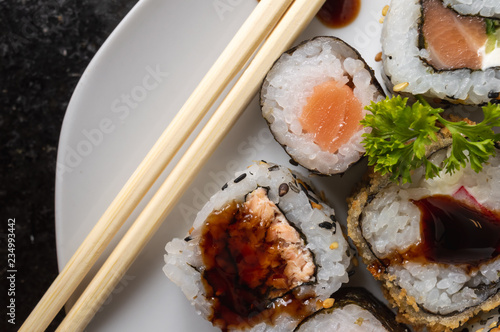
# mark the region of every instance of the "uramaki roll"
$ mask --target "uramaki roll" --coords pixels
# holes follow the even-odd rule
[[[480,173],[474,172],[469,166],[451,175],[441,172],[439,177],[426,180],[424,169],[417,169],[412,176],[412,183],[401,185],[390,182],[387,176],[371,174],[371,182],[352,198],[348,218],[349,234],[374,277],[382,282],[384,292],[389,301],[399,308],[400,317],[405,321],[416,326],[426,326],[432,331],[447,331],[458,327],[480,311],[487,311],[500,305],[500,179],[500,155],[491,157]],[[429,159],[439,165],[445,158],[451,143],[449,139],[443,139],[431,147]]]
[[[392,0],[383,26],[382,35],[383,63],[385,72],[394,90],[399,93],[418,94],[464,104],[481,104],[497,99],[500,92],[500,19],[496,16],[480,16],[484,15],[497,15],[500,10],[500,2],[487,0],[471,1],[448,0],[444,2],[439,0]],[[477,8],[480,3],[487,7]],[[454,10],[460,9],[461,13]]]
[[[350,264],[351,251],[333,210],[320,200],[307,184],[286,168],[273,164],[259,162],[240,173],[216,193],[198,214],[190,232],[184,239],[174,239],[166,245],[164,273],[180,287],[188,299],[200,314],[222,330],[279,331],[290,331],[304,318],[316,310],[319,304],[348,281],[348,268]]]

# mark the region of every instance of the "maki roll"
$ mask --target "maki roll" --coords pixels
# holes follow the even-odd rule
[[[384,292],[389,301],[399,309],[401,319],[415,326],[427,326],[430,331],[448,331],[459,326],[481,310],[488,311],[500,304],[500,190],[500,157],[497,150],[497,157],[491,157],[478,174],[468,166],[452,174],[441,172],[438,178],[426,179],[423,167],[415,170],[412,176],[412,182],[401,185],[389,181],[387,176],[372,174],[369,185],[361,189],[352,199],[348,217],[349,234],[372,275],[382,282]],[[451,139],[443,138],[430,148],[428,159],[436,165],[440,165],[449,152]]]
[[[275,138],[295,161],[311,171],[327,175],[344,172],[353,163],[359,160],[365,150],[361,144],[362,134],[369,130],[362,127],[359,122],[367,112],[363,108],[371,102],[384,99],[384,92],[374,77],[373,72],[354,49],[341,40],[333,37],[317,37],[299,45],[283,54],[276,62],[265,78],[261,90],[261,102],[262,112]]]
[[[394,313],[381,302],[363,288],[347,287],[340,290],[331,297],[335,299],[331,306],[319,310],[304,320],[300,324],[295,330],[296,332],[335,331],[364,332],[410,332],[409,328],[396,322]]]
[[[201,315],[223,330],[290,331],[306,316],[314,312],[319,304],[348,281],[348,268],[350,264],[350,249],[335,216],[334,211],[320,200],[306,183],[298,178],[287,169],[277,165],[261,162],[246,169],[214,195],[198,214],[191,230],[184,239],[174,239],[166,245],[164,273],[180,287],[188,299]]]
[[[429,97],[447,100],[454,103],[473,104],[482,104],[497,98],[500,91],[500,19],[496,16],[500,11],[500,5],[498,1],[430,0],[393,0],[384,22],[382,38],[384,69],[395,92],[423,95]]]

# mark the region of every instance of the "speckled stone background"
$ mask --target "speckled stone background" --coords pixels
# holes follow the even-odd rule
[[[0,135],[1,139],[0,162],[0,207],[2,220],[0,230],[0,269],[1,277],[0,300],[1,312],[0,331],[17,331],[21,325],[58,273],[54,229],[54,193],[56,160],[59,135],[65,111],[76,84],[91,59],[110,33],[138,0],[25,0],[0,0]],[[7,281],[7,235],[9,218],[15,218],[15,262],[16,266],[15,293],[16,308],[15,325],[8,323],[7,306],[9,285]],[[53,330],[64,316],[61,312],[48,330]]]

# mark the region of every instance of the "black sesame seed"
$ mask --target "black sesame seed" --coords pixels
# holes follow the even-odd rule
[[[331,215],[329,216],[332,221],[335,222],[337,221],[336,217],[333,215]]]
[[[348,276],[351,277],[355,274],[355,270],[351,270],[348,272]]]
[[[228,185],[226,182],[222,187],[221,189],[222,191],[226,189],[228,186]]]
[[[246,178],[247,174],[245,173],[243,173],[234,180],[234,183],[238,183],[244,179]]]
[[[188,242],[192,240],[192,237],[190,236],[188,236],[184,238],[184,241]]]
[[[493,99],[495,99],[499,97],[500,96],[500,92],[490,91],[488,94],[488,98]]]
[[[288,183],[289,186],[292,190],[293,191],[296,193],[299,193],[300,191],[297,187],[296,185],[295,185],[291,182]]]
[[[269,166],[268,171],[275,171],[279,169],[279,166],[277,165],[275,165],[270,167]]]
[[[329,222],[325,222],[327,221],[320,223],[319,226],[321,228],[327,229],[329,230],[333,228],[333,224]]]
[[[295,160],[291,159],[290,158],[289,163],[292,164],[294,166],[298,166],[299,165]]]
[[[319,201],[317,199],[312,196],[308,194],[307,195],[310,200],[311,201],[315,203],[315,204],[319,204]]]
[[[286,183],[282,183],[279,187],[279,197],[281,197],[288,193],[289,189],[289,187]]]
[[[298,183],[301,189],[306,193],[308,192],[306,187],[301,183],[300,182]]]
[[[305,187],[310,191],[313,191],[312,188],[309,184],[305,183],[304,182]]]
[[[268,164],[266,163],[268,162],[262,159],[261,162]]]

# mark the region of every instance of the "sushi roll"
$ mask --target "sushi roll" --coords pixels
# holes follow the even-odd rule
[[[378,101],[384,98],[383,90],[374,77],[373,72],[356,51],[340,39],[332,37],[317,37],[299,45],[283,54],[276,62],[265,78],[261,90],[261,103],[262,113],[278,143],[282,145],[291,158],[304,167],[314,172],[327,175],[345,172],[349,166],[359,160],[364,151],[361,141],[363,133],[368,132],[359,123],[366,113],[364,106],[369,105],[370,101]]]
[[[500,157],[497,150],[497,157],[491,157],[480,173],[476,173],[468,166],[452,174],[441,172],[438,178],[426,179],[423,168],[415,170],[412,176],[412,182],[401,185],[389,181],[388,176],[371,174],[370,184],[364,187],[351,199],[348,217],[348,228],[349,234],[372,275],[382,282],[384,292],[389,301],[399,308],[400,318],[410,324],[421,327],[426,326],[431,331],[448,331],[458,327],[481,310],[488,311],[500,304],[500,190]],[[429,160],[439,166],[449,152],[451,139],[443,138],[430,148]]]
[[[476,105],[486,103],[491,100],[497,100],[500,90],[500,21],[498,16],[500,5],[499,1],[429,0],[392,0],[384,24],[382,34],[383,63],[385,72],[395,92],[410,94],[420,94],[435,99],[441,99],[456,103]]]
[[[313,332],[320,331],[324,332],[335,331],[364,332],[410,332],[409,328],[402,324],[397,323],[395,319],[395,314],[381,302],[363,288],[351,287],[347,287],[340,290],[331,297],[335,299],[331,306],[319,310],[300,323],[294,332]]]
[[[287,169],[274,164],[260,162],[237,174],[235,179],[222,187],[199,212],[189,233],[184,239],[174,239],[166,245],[164,273],[180,287],[188,299],[195,307],[198,313],[222,330],[279,331],[291,331],[303,318],[316,310],[318,305],[348,281],[348,270],[351,254],[349,246],[335,217],[334,211],[319,199],[307,184]]]

